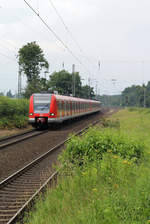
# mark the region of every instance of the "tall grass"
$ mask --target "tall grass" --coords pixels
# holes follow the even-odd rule
[[[129,224],[143,224],[150,223],[150,145],[147,140],[149,137],[144,132],[150,132],[150,119],[148,119],[149,114],[145,111],[133,110],[122,110],[117,114],[112,116],[111,122],[107,122],[107,128],[96,128],[90,130],[83,138],[75,137],[68,143],[66,148],[60,158],[61,164],[61,171],[56,189],[48,189],[45,200],[38,201],[35,208],[35,212],[29,214],[29,217],[26,216],[25,223],[40,224],[80,224]],[[116,118],[120,120],[120,126],[111,125],[116,122]],[[142,137],[139,139],[140,133]]]
[[[29,220],[24,223],[41,224],[77,224],[81,223],[96,224],[113,224],[141,224],[147,223],[150,218],[150,198],[149,194],[150,188],[150,184],[149,167],[138,166],[133,163],[128,162],[119,157],[113,157],[111,153],[106,153],[100,163],[94,162],[82,170],[79,167],[75,167],[74,174],[65,178],[65,180],[61,180],[56,189],[48,190],[44,202],[41,200],[36,205],[36,212],[32,213]]]
[[[29,104],[28,100],[24,99],[11,99],[7,97],[1,96],[0,97],[0,128],[10,128],[14,127],[19,128],[26,127],[28,122],[27,115],[28,117],[28,112]]]

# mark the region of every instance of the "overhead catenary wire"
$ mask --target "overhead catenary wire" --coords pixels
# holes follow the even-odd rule
[[[85,68],[87,72],[89,72],[85,65],[80,61],[80,60],[73,52],[61,39],[56,33],[44,20],[36,11],[26,0],[23,0],[26,4],[38,17],[41,21],[47,28],[55,37],[65,48],[76,60],[80,64]]]
[[[83,54],[83,51],[80,46],[79,44],[74,37],[72,33],[64,21],[64,20],[58,11],[52,0],[49,0],[50,3],[52,7],[56,13],[60,20],[64,26],[66,30],[69,34],[74,42],[78,47],[81,53],[82,52]]]
[[[8,56],[0,52],[0,56],[1,55],[9,59],[10,60],[17,61],[11,57]]]
[[[55,12],[59,18],[61,22],[65,28],[66,32],[67,31],[71,38],[78,48],[82,57],[84,57],[87,61],[91,63],[91,62],[88,57],[87,57],[85,53],[78,42],[76,40],[74,37],[74,36],[66,24],[63,18],[58,11],[52,0],[49,0],[50,3]]]

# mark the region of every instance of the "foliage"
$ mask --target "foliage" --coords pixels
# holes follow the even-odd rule
[[[98,96],[98,98],[102,103],[102,105],[106,106],[110,105],[108,106],[122,106],[122,96],[120,95],[101,95],[103,96]]]
[[[92,128],[81,138],[77,136],[73,136],[69,142],[68,143],[63,155],[61,159],[62,164],[66,165],[66,162],[71,163],[69,162],[73,163],[78,162],[79,165],[83,164],[83,161],[87,161],[90,162],[96,160],[100,160],[103,158],[103,154],[104,154],[109,151],[113,153],[113,154],[117,156],[121,156],[124,159],[128,159],[136,161],[142,158],[143,158],[144,144],[136,138],[129,138],[128,135],[120,133],[121,132],[113,129],[104,129]]]
[[[75,73],[75,78],[73,79],[73,75],[67,71],[63,70],[62,71],[56,72],[54,72],[51,76],[50,74],[50,79],[47,84],[47,87],[51,89],[52,92],[57,91],[58,91],[59,94],[64,95],[73,95],[73,85],[74,79],[75,81],[75,95],[76,97],[85,98],[94,98],[94,93],[93,88],[87,85],[86,86],[82,86],[81,82],[81,78],[78,72]]]
[[[87,85],[83,86],[81,88],[81,97],[83,98],[85,98],[90,99],[88,98],[93,99],[95,98],[94,89],[94,88]]]
[[[26,127],[28,123],[28,117],[27,119],[28,113],[29,104],[28,100],[22,99],[11,99],[7,97],[1,96],[0,97],[0,118],[1,116],[0,123],[0,128],[10,128],[14,127],[19,128]]]
[[[111,126],[119,117],[120,125],[116,129],[107,127],[103,129],[104,131],[104,135],[110,133],[113,137],[113,133],[116,132],[119,139],[121,135],[128,142],[123,146],[127,147],[127,154],[126,158],[123,158],[109,149],[103,154],[103,158],[99,160],[96,158],[91,162],[88,157],[84,157],[83,166],[78,166],[78,162],[74,162],[70,168],[70,163],[66,163],[63,167],[67,173],[62,170],[59,177],[57,187],[47,191],[44,201],[41,199],[36,205],[36,210],[30,214],[30,217],[26,219],[25,223],[40,224],[44,223],[59,224],[63,223],[70,224],[86,223],[99,224],[99,223],[106,224],[142,224],[150,223],[150,177],[149,173],[150,169],[150,143],[149,132],[150,128],[149,109],[137,109],[135,110],[122,110],[112,116],[108,123]],[[137,146],[140,140],[147,159],[141,160],[141,163],[136,163],[131,159],[127,159],[128,155],[128,144],[135,145],[137,139]],[[95,138],[94,131],[92,136],[88,137],[95,139],[95,143],[90,139],[92,149],[98,139],[97,134]],[[100,130],[93,130],[96,132]],[[63,154],[66,156],[64,150]]]
[[[37,42],[31,42],[19,49],[19,56],[18,54],[19,60],[20,72],[22,72],[26,75],[27,79],[27,85],[25,89],[24,96],[24,97],[29,98],[32,93],[42,91],[46,89],[47,91],[46,84],[46,80],[42,78],[40,78],[40,72],[44,67],[44,69],[48,69],[49,65],[47,60],[46,60],[44,56],[43,51],[38,44],[35,43]]]
[[[37,42],[30,42],[32,43],[27,43],[27,45],[25,45],[21,48],[19,50],[19,64],[21,68],[21,71],[23,71],[25,75],[26,74],[28,82],[32,81],[35,78],[39,78],[39,75],[42,68],[44,68],[48,69],[49,65],[47,61],[44,56],[43,51],[38,44],[35,43]]]
[[[53,91],[58,91],[59,94],[64,95],[68,95],[72,94],[72,75],[68,72],[64,70],[63,70],[59,72],[54,72],[50,77],[50,79],[48,83],[48,85],[51,89]]]
[[[47,223],[55,224],[55,223],[59,224],[63,223],[70,224],[86,223],[99,224],[99,223],[106,224],[124,224],[135,223],[133,224],[149,223],[150,203],[150,198],[149,194],[150,186],[150,177],[148,171],[150,167],[138,166],[130,162],[119,157],[115,159],[111,153],[106,153],[100,163],[95,162],[81,170],[79,167],[76,167],[72,176],[64,177],[64,176],[59,180],[58,185],[55,189],[47,191],[44,201],[41,200],[37,203],[35,212],[30,214],[30,219],[24,223],[40,224]]]
[[[144,105],[144,91],[146,90],[146,86],[145,85],[141,86],[137,85],[138,86],[133,85],[132,86],[125,89],[122,93],[123,100],[122,104],[124,105],[131,106],[138,106],[143,107]],[[150,83],[148,83],[148,85],[149,87]]]
[[[105,95],[99,96],[99,98],[101,101],[103,105],[121,106],[138,107],[150,107],[150,81],[146,84],[148,85],[141,85],[143,86],[137,85],[133,85],[130,87],[128,87],[123,90],[121,95],[110,95],[112,96]]]
[[[13,93],[12,95],[11,90],[9,90],[6,94],[7,97],[13,98]]]

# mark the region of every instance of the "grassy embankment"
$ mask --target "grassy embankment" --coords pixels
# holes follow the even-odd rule
[[[99,127],[92,129],[82,138],[77,137],[73,137],[60,159],[61,163],[61,174],[56,188],[47,191],[45,200],[37,202],[35,212],[31,213],[29,219],[24,223],[41,224],[89,224],[141,224],[150,223],[150,140],[150,110],[146,109],[135,109],[133,110],[123,110],[112,116],[111,119],[103,122],[103,127]]]
[[[27,126],[28,122],[28,117],[29,101],[25,99],[11,99],[7,97],[0,96],[0,128],[23,128]]]

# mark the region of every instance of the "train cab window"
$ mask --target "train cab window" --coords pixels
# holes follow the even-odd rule
[[[34,113],[49,113],[50,109],[51,95],[49,94],[34,94],[34,99],[33,97],[34,103]]]

